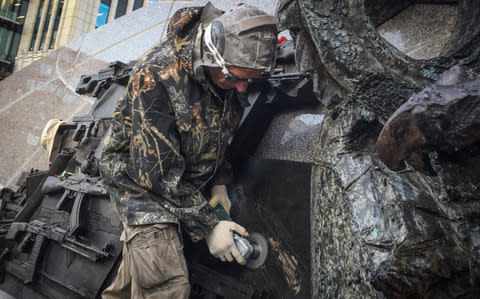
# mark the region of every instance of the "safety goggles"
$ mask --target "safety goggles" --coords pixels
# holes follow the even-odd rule
[[[224,73],[224,75],[225,79],[239,81],[251,83],[255,82],[254,81],[254,79],[248,79],[239,77],[229,72],[227,68],[227,74]]]

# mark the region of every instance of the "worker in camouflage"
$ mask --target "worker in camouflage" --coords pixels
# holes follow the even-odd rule
[[[220,202],[229,212],[230,205],[225,185],[232,181],[231,165],[225,157],[226,149],[247,104],[246,91],[250,79],[256,78],[272,64],[276,46],[276,20],[255,7],[242,4],[223,14],[209,3],[205,7],[183,8],[175,13],[168,26],[167,39],[151,49],[135,64],[125,95],[119,102],[114,113],[111,128],[105,140],[100,169],[106,188],[120,215],[124,228],[121,238],[124,242],[123,257],[116,279],[103,293],[103,298],[189,298],[188,272],[178,231],[180,227],[195,241],[205,238],[211,253],[222,260],[245,263],[234,244],[232,231],[247,235],[246,229],[233,222],[218,218],[211,207]],[[211,189],[211,197],[208,201],[201,192]]]

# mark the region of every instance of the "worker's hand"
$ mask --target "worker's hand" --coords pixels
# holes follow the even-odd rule
[[[233,237],[233,231],[243,236],[248,236],[248,233],[245,228],[232,221],[219,221],[219,223],[217,224],[206,238],[206,242],[208,247],[211,254],[225,262],[226,261],[231,262],[235,259],[239,264],[244,265],[245,261],[236,246]]]
[[[215,185],[211,190],[211,198],[209,202],[209,204],[213,207],[218,206],[216,205],[221,204],[227,213],[227,214],[231,215],[230,214],[231,203],[228,196],[227,189],[225,185]]]

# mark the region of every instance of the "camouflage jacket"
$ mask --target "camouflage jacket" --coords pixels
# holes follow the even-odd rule
[[[174,222],[180,223],[194,241],[198,240],[206,236],[216,224],[218,220],[208,202],[201,192],[208,185],[227,184],[230,178],[231,166],[224,158],[226,147],[243,113],[243,107],[235,90],[230,90],[221,96],[209,82],[200,80],[193,75],[193,61],[194,44],[201,22],[202,8],[184,8],[175,13],[169,24],[166,41],[162,42],[153,48],[138,61],[134,68],[124,96],[119,102],[114,113],[110,133],[106,136],[100,167],[103,180],[124,224],[133,225]]]

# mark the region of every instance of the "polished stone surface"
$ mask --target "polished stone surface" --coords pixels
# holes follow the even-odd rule
[[[313,150],[315,142],[323,124],[324,115],[320,114],[313,114],[311,110],[305,111],[299,110],[278,115],[273,119],[258,148],[255,154],[256,158],[269,159],[284,160],[300,162],[314,162],[315,154]]]
[[[5,299],[16,299],[15,297],[11,296],[5,292],[1,290],[0,291],[0,298]]]
[[[111,62],[117,60],[128,62],[136,59],[164,37],[168,20],[177,9],[187,6],[202,6],[208,1],[160,1],[135,11],[101,27],[70,43],[38,61],[15,73],[0,83],[0,151],[0,187],[5,186],[14,187],[16,181],[22,172],[35,168],[44,170],[48,168],[47,154],[40,145],[40,136],[44,126],[50,119],[57,118],[71,120],[74,115],[86,113],[93,102],[92,98],[75,94],[74,90],[82,74],[93,74],[104,68]],[[211,1],[216,7],[226,10],[240,2],[244,2],[257,6],[270,13],[274,13],[278,0],[224,1]]]
[[[398,49],[414,59],[429,59],[437,57],[441,55],[443,50],[449,41],[450,36],[454,28],[457,18],[457,7],[453,5],[425,4],[416,4],[410,6],[393,18],[376,28],[382,37]]]

